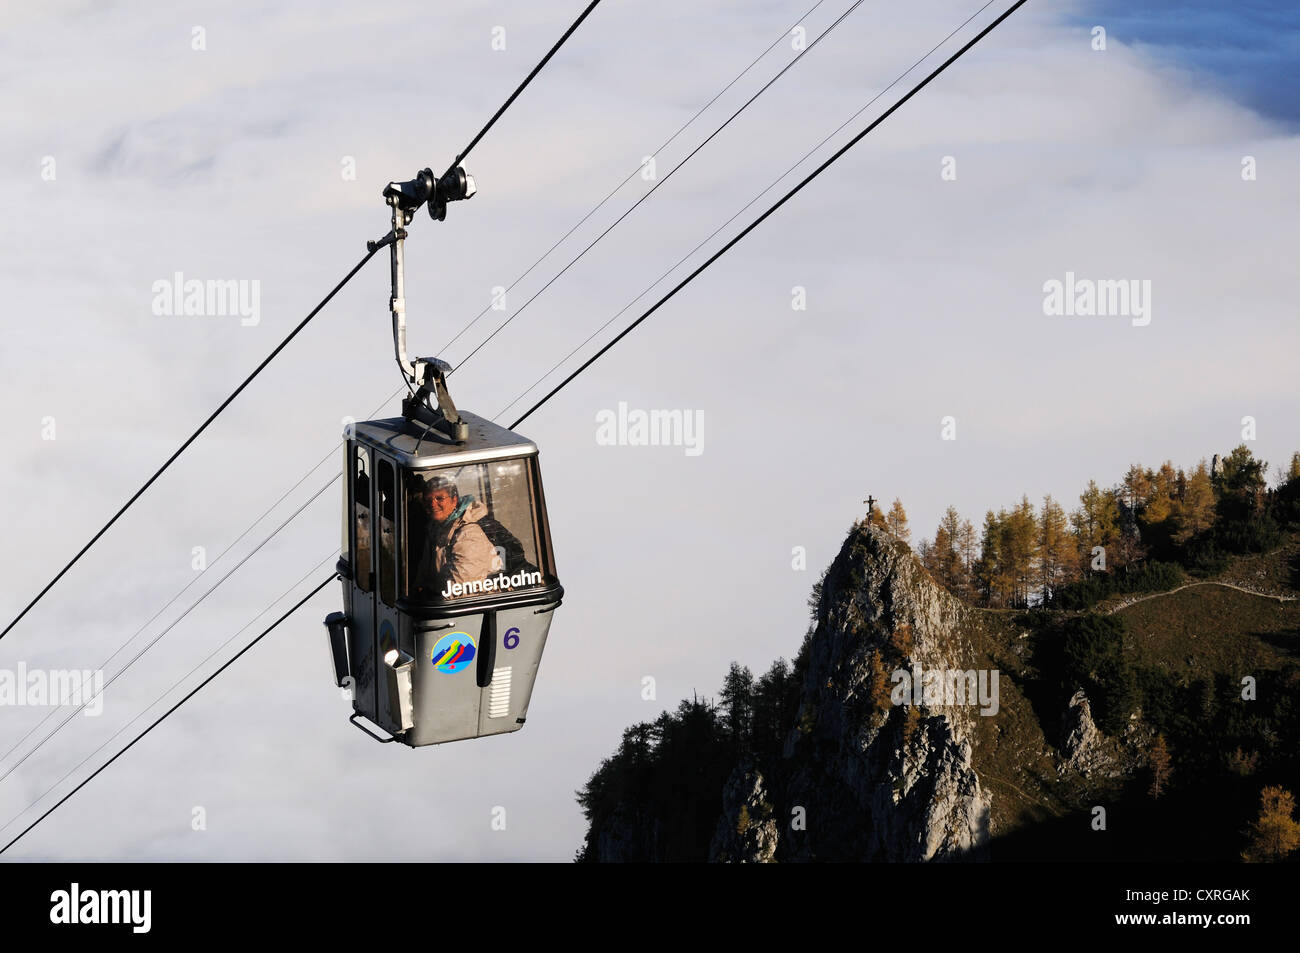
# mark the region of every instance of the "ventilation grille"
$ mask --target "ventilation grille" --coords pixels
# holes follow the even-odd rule
[[[488,717],[493,718],[505,717],[509,714],[510,706],[511,684],[511,667],[494,669],[490,691],[488,707]]]

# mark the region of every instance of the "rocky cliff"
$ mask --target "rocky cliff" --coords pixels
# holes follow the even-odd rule
[[[975,609],[948,593],[931,578],[909,547],[881,528],[857,525],[819,584],[813,623],[796,666],[795,704],[782,731],[784,742],[763,758],[745,750],[717,768],[721,793],[699,800],[702,812],[717,811],[707,828],[707,858],[721,862],[826,861],[945,862],[994,860],[996,839],[1032,824],[1079,816],[1097,796],[1113,794],[1144,765],[1139,745],[1103,735],[1093,722],[1088,697],[1073,689],[1063,697],[1035,689],[1041,681],[1034,665],[1034,638],[1019,613]],[[581,857],[592,860],[673,859],[692,855],[663,847],[673,820],[630,800],[633,790],[594,823]]]
[[[779,854],[788,859],[834,858],[897,861],[984,859],[989,844],[991,797],[974,767],[973,709],[964,705],[882,703],[880,678],[893,695],[913,696],[892,672],[922,673],[922,690],[926,673],[974,670],[984,661],[971,645],[972,611],[933,583],[906,546],[879,528],[863,528],[851,536],[823,581],[815,626],[809,645],[800,709],[785,748],[790,767],[785,799],[792,817],[802,808],[805,830],[792,829]]]

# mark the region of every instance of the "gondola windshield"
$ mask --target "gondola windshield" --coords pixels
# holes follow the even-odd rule
[[[429,604],[503,595],[543,586],[553,571],[540,560],[533,499],[526,461],[519,459],[407,472],[404,489],[407,522],[404,596],[413,603]]]

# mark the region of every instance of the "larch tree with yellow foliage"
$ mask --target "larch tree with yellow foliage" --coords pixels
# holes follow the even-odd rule
[[[1158,735],[1149,755],[1149,765],[1152,775],[1152,781],[1148,792],[1153,799],[1158,799],[1164,791],[1169,782],[1172,771],[1172,760],[1163,735]]]
[[[1174,540],[1180,545],[1209,529],[1215,521],[1215,498],[1212,480],[1206,461],[1202,459],[1196,468],[1186,479],[1174,508],[1173,518],[1176,525]]]
[[[1241,857],[1247,862],[1279,862],[1285,860],[1300,844],[1300,825],[1292,816],[1295,806],[1293,793],[1279,786],[1267,786],[1262,790],[1259,816],[1249,829],[1250,840]]]
[[[1044,498],[1039,520],[1039,559],[1041,596],[1046,601],[1061,586],[1070,581],[1074,577],[1076,544],[1069,528],[1068,519],[1063,507],[1048,494]]]
[[[885,517],[886,526],[892,534],[904,542],[910,543],[910,530],[905,510],[900,499],[896,498],[893,502],[890,509]]]
[[[1100,489],[1094,480],[1090,480],[1086,489],[1080,496],[1080,508],[1071,515],[1079,550],[1081,569],[1085,572],[1090,571],[1093,560],[1093,550],[1097,547],[1112,547],[1118,537],[1120,517],[1118,501],[1113,491]]]

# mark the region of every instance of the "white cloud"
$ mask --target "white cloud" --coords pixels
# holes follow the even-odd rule
[[[570,858],[584,828],[573,794],[629,725],[696,691],[712,695],[733,658],[757,670],[799,648],[807,593],[867,494],[904,500],[919,536],[951,501],[970,519],[1026,494],[1072,500],[1087,479],[1114,480],[1133,459],[1190,461],[1235,445],[1241,415],[1259,418],[1261,455],[1276,461],[1297,447],[1291,273],[1297,153],[1287,132],[1120,41],[1092,54],[1087,33],[1032,5],[936,82],[520,429],[539,441],[566,604],[557,614],[526,730],[510,737],[406,753],[365,740],[330,684],[320,619],[339,599],[335,584],[23,841],[17,858]],[[426,21],[419,5],[338,5],[316,13],[176,6],[166,19],[125,7],[33,7],[8,26],[0,109],[11,118],[3,147],[0,289],[8,306],[0,368],[8,465],[0,469],[8,532],[0,615],[12,615],[386,229],[382,184],[449,161],[573,15],[517,2]],[[746,15],[721,1],[652,14],[644,5],[602,6],[467,162],[481,193],[436,225],[420,213],[407,246],[412,351],[427,354],[455,331],[805,9],[771,4]],[[373,262],[0,647],[0,663],[95,664],[190,579],[191,546],[217,551],[329,449],[344,414],[364,414],[393,389],[385,263]],[[931,1],[882,16],[864,7],[452,379],[457,403],[491,415],[976,7]],[[337,504],[332,492],[146,657],[96,724],[79,719],[0,788],[6,819],[337,545]],[[706,454],[596,446],[593,413],[624,399],[632,406],[702,408],[709,424]],[[1066,272],[1153,280],[1153,323],[1043,317],[1041,284]],[[262,281],[262,323],[152,315],[150,282],[175,273]],[[686,141],[744,102],[753,84],[728,95]],[[516,307],[555,270],[550,262],[511,294]],[[457,360],[501,318],[494,312],[451,352]],[[488,31],[498,21],[509,27],[509,52],[492,53]],[[31,726],[27,713],[4,720],[5,747]],[[1241,155],[1258,156],[1259,182],[1240,181]],[[944,414],[960,420],[956,444],[937,439]],[[789,570],[791,546],[809,547],[808,572]],[[658,703],[639,701],[640,677],[657,677]],[[511,811],[507,834],[488,828],[496,804]],[[193,805],[208,808],[209,831],[189,831]],[[939,180],[941,156],[957,157],[957,182]],[[790,311],[794,284],[808,288],[809,311]],[[207,27],[207,51],[188,48],[192,25]],[[58,441],[39,439],[44,416],[58,418]],[[58,179],[40,181],[43,155],[56,156]],[[357,157],[357,182],[339,175],[345,155]]]

